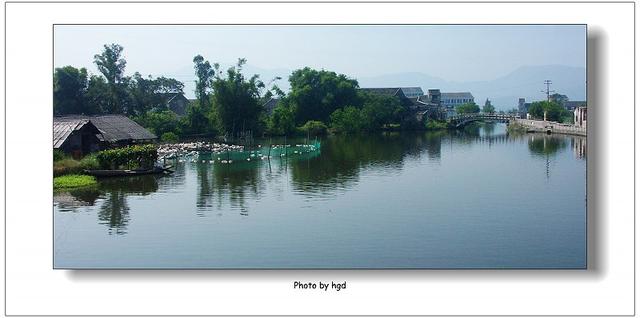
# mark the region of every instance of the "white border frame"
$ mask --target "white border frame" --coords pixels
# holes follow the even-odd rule
[[[398,315],[631,315],[635,313],[634,235],[633,162],[634,117],[622,115],[634,112],[635,5],[631,3],[468,3],[139,3],[102,3],[5,3],[5,146],[6,304],[5,313],[9,315]],[[598,261],[586,271],[428,271],[52,271],[51,266],[51,170],[48,159],[50,154],[52,47],[52,25],[62,23],[200,23],[204,24],[309,23],[330,24],[351,23],[482,24],[571,23],[588,25],[590,45],[596,43],[597,56],[590,53],[588,62],[590,119],[589,146],[589,182],[597,178],[598,186],[589,190],[589,214],[595,213],[597,222],[589,233],[590,256]],[[294,280],[309,281],[348,281],[348,288],[337,293],[293,290]],[[455,16],[434,14],[438,12],[456,12]]]

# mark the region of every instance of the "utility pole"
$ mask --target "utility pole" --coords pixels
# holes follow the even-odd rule
[[[546,86],[546,91],[542,91],[540,92],[546,93],[547,97],[547,101],[550,101],[550,93],[554,93],[556,91],[550,91],[550,86],[552,83],[552,81],[550,80],[545,80],[544,83]]]

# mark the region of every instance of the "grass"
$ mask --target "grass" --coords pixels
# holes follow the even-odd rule
[[[438,130],[447,129],[449,128],[447,123],[444,121],[430,120],[429,119],[425,125],[425,128],[428,130]]]
[[[53,176],[59,176],[73,174],[80,174],[86,169],[90,170],[95,169],[99,169],[99,164],[95,154],[91,154],[86,156],[82,159],[78,161],[73,159],[69,157],[62,158],[56,161],[54,156],[53,171]]]
[[[95,185],[97,184],[96,178],[92,176],[84,175],[65,175],[63,176],[55,177],[53,181],[53,186],[54,190],[59,189],[65,189],[83,187]]]

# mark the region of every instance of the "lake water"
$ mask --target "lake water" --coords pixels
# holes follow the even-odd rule
[[[54,267],[59,268],[442,268],[586,268],[586,138],[557,135],[506,135],[505,124],[478,124],[461,131],[445,132],[391,132],[360,136],[332,136],[324,138],[319,152],[295,156],[229,164],[193,162],[176,163],[174,174],[162,177],[152,176],[101,180],[97,189],[54,193]]]

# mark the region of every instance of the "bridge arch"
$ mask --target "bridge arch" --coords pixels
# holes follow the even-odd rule
[[[512,115],[502,114],[491,114],[479,113],[477,114],[466,114],[454,116],[448,119],[449,124],[454,127],[459,128],[476,121],[492,121],[504,123],[509,123],[509,121],[516,118],[516,117]]]

